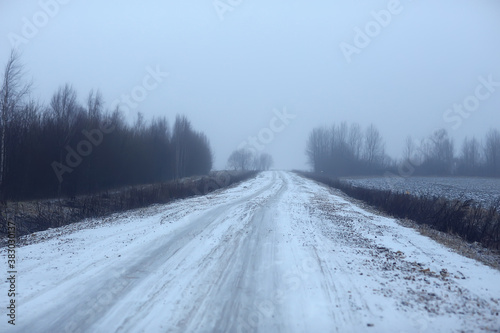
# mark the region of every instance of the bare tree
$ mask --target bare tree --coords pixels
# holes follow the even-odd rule
[[[448,135],[447,131],[444,129],[440,129],[435,131],[432,135],[422,141],[418,150],[421,156],[422,162],[419,168],[421,173],[431,175],[448,175],[454,172],[454,144],[452,139]]]
[[[480,146],[478,142],[474,136],[470,141],[467,137],[464,140],[462,147],[462,151],[460,160],[462,169],[461,171],[468,174],[477,174],[477,170],[481,162]]]
[[[329,156],[330,152],[330,146],[331,142],[329,135],[329,131],[325,128],[315,128],[310,134],[307,143],[306,153],[307,155],[309,164],[310,164],[315,172],[319,172],[326,168],[325,163]]]
[[[187,143],[191,129],[191,124],[185,116],[181,116],[177,115],[173,131],[172,141],[174,146],[175,162],[174,171],[175,169],[175,177],[176,179],[184,177],[185,173],[187,153]]]
[[[59,154],[59,166],[63,166],[63,156],[65,152],[64,148],[70,143],[71,138],[75,135],[76,129],[75,123],[76,123],[78,111],[82,111],[82,107],[77,102],[77,93],[70,84],[67,83],[63,86],[59,87],[58,91],[52,96],[50,104],[52,115],[56,125],[56,129],[57,133]],[[58,194],[61,194],[61,180],[58,187]]]
[[[6,160],[8,148],[6,144],[6,133],[8,129],[8,125],[9,121],[12,117],[14,112],[21,107],[24,98],[29,94],[31,87],[31,82],[27,83],[23,83],[22,78],[24,74],[24,68],[20,61],[20,56],[15,50],[11,50],[10,56],[4,69],[2,86],[0,92],[1,130],[0,163],[0,188],[2,200],[5,196],[3,187],[6,171]]]
[[[244,171],[252,169],[251,168],[254,164],[254,157],[251,151],[246,149],[241,149],[234,151],[230,156],[228,160],[228,167],[235,170],[240,170]]]
[[[346,122],[343,122],[338,125],[332,125],[332,143],[330,148],[332,149],[332,153],[336,154],[345,155],[348,149],[348,126]]]
[[[356,123],[353,123],[350,127],[349,131],[348,140],[348,145],[351,152],[355,160],[359,160],[361,158],[363,143],[363,135],[362,130],[360,125]]]
[[[436,131],[433,135],[431,139],[434,145],[433,152],[433,156],[436,161],[440,161],[444,166],[447,170],[445,171],[451,172],[454,156],[454,147],[453,140],[449,137],[447,132],[444,128]]]
[[[403,150],[403,156],[404,160],[409,161],[413,159],[415,154],[415,144],[411,136],[407,136]]]
[[[258,156],[254,157],[255,168],[256,170],[265,171],[269,170],[272,167],[273,163],[273,159],[271,155],[267,153],[263,153]]]
[[[88,96],[87,101],[88,113],[91,120],[98,119],[100,116],[102,111],[103,105],[104,104],[103,97],[100,91],[98,89],[95,93],[94,90],[91,90]]]
[[[57,123],[59,128],[64,131],[65,136],[71,136],[71,129],[76,120],[76,117],[79,106],[77,102],[77,93],[71,85],[67,83],[63,86],[59,88],[57,92],[53,95],[51,99],[50,106],[52,110],[53,115]]]
[[[138,112],[136,121],[134,125],[134,129],[136,132],[137,133],[144,133],[146,128],[146,121],[143,113],[142,112]]]
[[[495,176],[500,176],[500,132],[496,129],[491,129],[486,136],[486,140],[485,144],[484,151],[486,162],[486,166],[488,174]]]
[[[385,145],[383,141],[382,137],[376,127],[372,123],[367,129],[365,135],[365,154],[364,152],[365,159],[369,164],[373,164],[380,163],[384,160],[385,152]]]

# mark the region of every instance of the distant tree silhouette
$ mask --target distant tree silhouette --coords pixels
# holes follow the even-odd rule
[[[274,163],[273,159],[271,155],[266,153],[262,153],[254,158],[254,169],[257,170],[262,171],[266,171],[270,169],[273,165]]]
[[[9,154],[14,146],[14,142],[8,142],[9,130],[13,130],[13,120],[17,117],[16,113],[20,109],[25,98],[29,94],[31,87],[31,83],[23,83],[23,78],[24,68],[20,61],[20,56],[16,51],[12,50],[9,58],[4,68],[2,79],[2,83],[0,91],[0,113],[1,111],[0,122],[1,131],[0,138],[0,199],[5,201],[6,195],[5,180],[8,169],[8,160]]]
[[[245,171],[252,169],[254,162],[254,157],[251,151],[247,149],[240,149],[233,152],[228,159],[227,165],[229,169]]]
[[[336,124],[329,128],[322,127],[313,129],[309,136],[306,146],[306,154],[308,158],[308,162],[312,167],[315,172],[324,173],[336,176],[341,176],[380,173],[385,166],[387,157],[385,154],[384,143],[380,134],[374,125],[370,125],[364,133],[358,124],[353,124],[349,127],[347,123],[343,122],[338,125]]]
[[[373,124],[367,128],[365,135],[365,144],[364,149],[365,161],[370,165],[376,165],[382,163],[385,155],[385,145],[381,136],[379,132]]]
[[[493,176],[500,176],[500,132],[496,129],[491,129],[486,135],[484,151],[486,162],[486,170],[488,175]]]
[[[454,144],[452,139],[448,135],[447,131],[445,129],[441,129],[434,132],[422,145],[421,151],[423,155],[423,162],[418,169],[420,173],[428,175],[449,175],[453,173],[454,157]]]
[[[204,134],[194,131],[186,117],[178,115],[172,131],[165,117],[152,119],[149,123],[141,113],[133,125],[128,125],[118,107],[111,112],[103,109],[103,97],[99,91],[92,91],[88,94],[85,107],[78,103],[77,94],[70,84],[63,85],[53,95],[48,106],[27,99],[30,85],[23,83],[19,57],[13,52],[5,68],[0,93],[0,126],[1,140],[0,163],[0,187],[3,199],[15,200],[75,195],[94,192],[129,185],[161,182],[175,178],[206,174],[211,170],[213,157],[209,142]]]
[[[232,153],[228,159],[227,166],[230,169],[244,171],[252,170],[259,171],[264,171],[268,170],[272,167],[274,162],[272,157],[269,153],[253,154],[250,150],[242,148],[237,150]]]
[[[459,160],[457,173],[464,175],[479,175],[482,173],[481,148],[479,143],[475,137],[469,139],[466,137],[463,142],[461,151],[461,155]]]

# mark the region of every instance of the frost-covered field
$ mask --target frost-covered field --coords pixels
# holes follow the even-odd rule
[[[463,200],[472,199],[481,204],[487,206],[494,205],[496,201],[500,198],[500,179],[488,178],[462,177],[410,177],[406,178],[400,177],[371,177],[367,178],[342,178],[355,186],[403,192],[418,196],[422,195],[429,196],[440,196],[452,199],[459,199]]]

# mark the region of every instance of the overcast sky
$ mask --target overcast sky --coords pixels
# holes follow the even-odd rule
[[[439,128],[446,128],[459,146],[463,137],[474,135],[482,138],[486,130],[494,126],[500,129],[500,82],[500,52],[500,4],[499,0],[303,1],[228,0],[222,1],[134,1],[58,0],[34,1],[0,0],[0,62],[3,68],[12,46],[16,46],[22,53],[22,61],[34,83],[33,95],[45,103],[63,83],[71,83],[77,91],[82,104],[90,89],[100,89],[109,109],[120,103],[131,122],[139,110],[148,118],[165,115],[172,124],[176,114],[186,114],[196,129],[208,134],[215,156],[215,169],[224,168],[229,154],[251,136],[257,145],[274,156],[276,169],[306,168],[305,146],[308,134],[315,127],[343,121],[360,123],[364,127],[374,122],[385,139],[388,154],[396,158],[401,154],[404,140],[409,135],[421,139]],[[461,110],[453,104],[465,104]]]

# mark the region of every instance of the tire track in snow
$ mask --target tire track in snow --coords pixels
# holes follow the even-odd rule
[[[500,326],[498,311],[500,300],[500,273],[453,253],[411,230],[400,226],[392,220],[369,213],[332,193],[325,187],[287,172],[268,172],[237,186],[213,194],[146,209],[142,213],[95,230],[87,229],[50,241],[27,246],[26,250],[50,252],[50,260],[27,258],[23,279],[33,282],[53,265],[71,266],[59,276],[48,274],[58,282],[21,297],[20,313],[32,315],[21,321],[21,332],[182,332],[187,331],[216,332],[368,332],[391,331],[420,332],[430,327],[437,332],[459,331],[463,329],[493,331]],[[57,257],[57,252],[75,248],[74,258],[82,267]],[[108,244],[102,236],[94,244],[89,235],[109,234]],[[70,238],[79,239],[72,247],[66,243]],[[453,277],[458,270],[463,271],[463,278]],[[85,258],[89,253],[96,258]]]
[[[233,198],[233,200],[218,207],[207,210],[201,218],[194,219],[184,227],[173,234],[167,234],[160,244],[149,244],[139,251],[140,255],[130,258],[127,266],[121,268],[117,265],[101,267],[98,271],[93,271],[94,276],[90,277],[88,283],[84,286],[75,286],[74,279],[80,272],[84,275],[86,267],[62,280],[61,287],[56,290],[45,290],[43,294],[35,295],[36,300],[42,298],[63,299],[65,304],[62,308],[59,301],[51,304],[45,304],[45,310],[38,315],[31,318],[29,323],[21,326],[21,330],[29,332],[44,331],[80,332],[86,331],[109,312],[114,304],[118,303],[145,278],[173,256],[188,243],[194,239],[210,225],[232,208],[246,202],[252,198],[260,196],[274,186],[274,174],[262,188],[252,195]],[[93,262],[92,266],[99,264],[104,260]],[[30,299],[24,305],[28,308]]]

